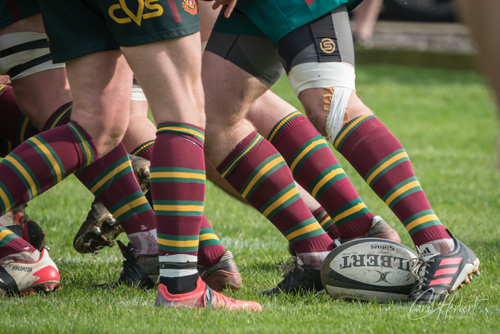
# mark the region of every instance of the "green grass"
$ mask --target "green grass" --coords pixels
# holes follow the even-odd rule
[[[350,303],[312,295],[263,298],[257,292],[273,286],[280,280],[280,270],[274,264],[282,264],[287,258],[287,242],[274,227],[252,209],[233,200],[209,183],[207,189],[206,214],[223,243],[235,256],[244,281],[243,289],[229,295],[234,298],[256,300],[263,305],[264,313],[228,312],[217,310],[162,309],[153,307],[155,292],[122,288],[112,291],[95,290],[92,285],[99,282],[110,282],[117,278],[122,259],[117,248],[106,249],[96,256],[78,254],[72,247],[73,237],[86,215],[93,197],[72,177],[33,201],[27,211],[46,230],[52,257],[60,269],[62,289],[53,294],[4,299],[0,301],[0,333],[168,333],[172,332],[221,333],[259,332],[270,333],[423,333],[496,333],[500,317],[500,291],[496,278],[500,275],[498,251],[500,247],[500,175],[496,169],[495,148],[497,126],[494,107],[483,81],[476,73],[383,66],[360,66],[357,70],[357,89],[360,96],[406,147],[419,179],[436,213],[453,233],[474,250],[481,259],[481,277],[454,295],[447,303],[429,307]],[[411,239],[392,213],[345,161],[336,155],[371,211],[384,217],[401,234],[404,244],[411,246]],[[276,92],[298,107],[297,100],[283,79],[275,88]]]

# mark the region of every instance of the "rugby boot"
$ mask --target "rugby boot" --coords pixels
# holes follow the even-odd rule
[[[321,268],[318,268],[303,264],[299,257],[290,257],[283,267],[287,267],[286,268],[282,276],[283,280],[275,287],[261,292],[262,295],[274,295],[282,293],[291,294],[296,294],[309,291],[316,292],[321,292],[324,288],[322,284],[320,274]]]
[[[43,292],[51,292],[60,286],[60,276],[57,267],[50,257],[46,249],[42,249],[40,259],[35,262],[23,262],[10,259],[6,259],[0,262],[0,296],[23,295],[30,293]]]
[[[97,254],[99,250],[105,247],[113,247],[116,243],[116,239],[123,231],[119,224],[102,203],[95,199],[88,214],[86,219],[75,236],[73,243],[74,249],[80,253],[92,253]]]
[[[118,286],[123,285],[130,287],[138,287],[144,289],[152,289],[156,284],[159,273],[159,258],[157,254],[145,254],[134,257],[133,248],[130,243],[126,247],[122,242],[118,240],[117,243],[125,259],[123,262],[123,268],[117,281],[112,284],[105,283],[96,285],[97,287],[104,288],[108,288],[112,289]]]
[[[88,214],[86,219],[75,236],[73,244],[75,250],[81,253],[92,253],[97,254],[99,250],[105,247],[113,247],[116,243],[116,239],[123,231],[119,224],[105,206],[96,199],[95,199]],[[150,161],[133,155],[129,155],[135,176],[141,188],[144,193],[148,192],[150,188],[150,183],[149,179],[150,173],[149,167]]]
[[[210,288],[217,291],[221,291],[228,288],[233,291],[237,290],[241,287],[242,279],[235,262],[232,254],[230,251],[226,251],[217,264],[211,267],[206,267],[198,265],[198,271],[201,278]]]
[[[197,282],[197,286],[194,291],[182,294],[170,294],[165,285],[159,284],[157,297],[154,306],[171,308],[174,307],[202,308],[223,308],[227,310],[239,310],[262,311],[262,307],[259,303],[251,301],[243,301],[230,298],[212,290],[200,277]]]
[[[453,291],[461,288],[463,284],[469,285],[473,274],[479,276],[479,260],[472,250],[471,250],[461,242],[452,236],[455,247],[451,252],[444,254],[436,254],[432,247],[424,245],[423,249],[417,247],[418,258],[412,269],[412,273],[416,278],[415,284],[409,295],[408,301],[421,304],[431,304],[435,302],[444,301],[448,298]]]
[[[46,237],[44,232],[42,228],[35,222],[29,219],[29,218],[25,211],[27,204],[23,204],[2,217],[0,221],[2,225],[6,227],[10,230],[15,233],[29,243],[35,248],[39,251],[46,247]]]

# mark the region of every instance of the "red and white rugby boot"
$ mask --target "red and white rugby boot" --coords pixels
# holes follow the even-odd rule
[[[229,310],[239,310],[262,311],[262,307],[259,303],[251,301],[243,301],[230,298],[214,291],[199,278],[197,282],[197,286],[195,290],[191,292],[183,294],[170,294],[165,285],[159,284],[157,297],[155,302],[155,306],[161,306],[170,308],[173,307],[208,308],[223,308]]]
[[[479,276],[479,260],[472,250],[471,250],[461,242],[452,236],[455,247],[451,252],[443,254],[436,254],[429,246],[417,247],[419,257],[414,266],[412,272],[416,278],[415,284],[409,295],[409,302],[413,302],[421,304],[430,304],[440,301],[445,301],[453,291],[461,288],[463,283],[468,285],[472,278],[472,274]]]
[[[0,262],[0,297],[7,295],[21,295],[38,292],[53,292],[60,284],[60,276],[57,267],[49,255],[47,249],[42,249],[40,259],[35,262],[24,262],[7,259]]]

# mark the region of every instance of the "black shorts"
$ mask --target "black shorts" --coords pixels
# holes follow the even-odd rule
[[[285,72],[289,73],[294,66],[305,63],[343,62],[354,65],[354,49],[348,15],[345,5],[309,23],[294,30],[279,40],[275,48],[269,38],[263,35],[237,35],[214,31],[210,37],[205,50],[214,53],[231,62],[271,87]]]

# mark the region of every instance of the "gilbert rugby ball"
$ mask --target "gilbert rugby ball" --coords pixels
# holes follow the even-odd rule
[[[399,300],[407,298],[415,282],[415,278],[411,273],[411,269],[417,258],[416,253],[409,248],[396,242],[377,238],[364,238],[347,242],[334,249],[324,260],[321,270],[321,279],[327,293],[334,299],[344,299],[385,302]]]

